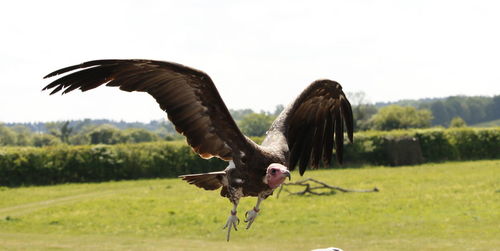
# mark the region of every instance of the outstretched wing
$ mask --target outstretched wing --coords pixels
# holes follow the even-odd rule
[[[344,136],[344,124],[348,135],[349,140],[353,142],[353,119],[351,106],[344,93],[340,84],[334,81],[328,80],[317,80],[308,86],[291,105],[284,110],[273,124],[270,130],[278,130],[282,132],[286,139],[289,151],[289,168],[293,171],[298,163],[301,176],[305,172],[307,165],[317,169],[322,158],[324,165],[329,165],[331,161],[334,145],[336,152],[336,158],[339,163],[342,163],[343,146]]]
[[[178,64],[169,62],[146,60],[96,60],[64,68],[53,72],[43,78],[47,78],[73,71],[47,85],[43,90],[53,89],[50,95],[60,91],[64,94],[77,89],[84,91],[92,89],[104,84],[108,86],[116,86],[125,91],[135,91],[146,92],[155,98],[162,110],[166,111],[169,119],[175,126],[177,131],[185,136],[189,145],[203,158],[217,157],[226,160],[232,159],[232,152],[236,150],[244,152],[249,145],[245,136],[241,133],[220,96],[214,84],[208,75],[201,71]]]

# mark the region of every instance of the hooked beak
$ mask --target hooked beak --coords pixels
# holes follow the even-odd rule
[[[291,175],[289,171],[287,170],[283,171],[282,170],[282,174],[284,177],[288,177],[289,180],[291,180]]]

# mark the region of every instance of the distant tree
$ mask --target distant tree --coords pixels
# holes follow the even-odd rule
[[[390,105],[382,108],[372,117],[371,121],[373,129],[382,130],[402,129],[413,128],[422,128],[429,127],[431,123],[432,117],[431,111],[424,109],[418,110],[414,107],[404,107],[396,105]]]
[[[237,121],[242,120],[245,116],[249,114],[253,114],[255,112],[251,109],[240,109],[236,110],[232,109],[229,109],[231,115],[235,121]]]
[[[69,138],[73,131],[73,129],[70,125],[70,121],[65,121],[67,122],[50,122],[45,124],[46,127],[50,134],[55,136],[59,138],[64,143],[69,143]]]
[[[83,131],[84,131],[90,127],[93,127],[93,124],[91,119],[85,118],[87,119],[77,121],[73,121],[75,125],[73,127],[73,133],[80,133]]]
[[[82,132],[72,135],[72,137],[70,137],[70,144],[73,145],[86,145],[90,144],[90,135],[89,135],[91,130],[83,132]]]
[[[493,120],[500,119],[500,95],[497,95],[493,97],[491,102],[488,105],[486,109],[487,111],[487,120]]]
[[[450,122],[450,126],[449,127],[457,128],[460,127],[466,127],[467,125],[465,121],[460,117],[456,116],[458,117],[454,117]]]
[[[166,134],[178,134],[176,130],[174,124],[167,120],[165,120],[160,123],[162,129],[165,129]]]
[[[161,120],[163,121],[159,121],[156,127],[158,129],[154,130],[155,135],[156,134],[160,137],[165,139],[169,141],[183,139],[185,138],[182,135],[177,132],[174,126],[170,121],[166,120]]]
[[[276,106],[275,109],[275,110],[272,115],[275,117],[279,116],[282,111],[283,111],[285,107],[281,104],[280,104]]]
[[[90,144],[114,144],[123,143],[123,136],[121,131],[116,127],[112,125],[107,124],[103,124],[95,128],[91,131],[89,132]]]
[[[17,125],[11,128],[15,133],[16,135],[16,141],[15,145],[22,146],[29,146],[33,144],[33,135],[30,129],[25,125]]]
[[[500,97],[497,109],[493,108],[494,106],[496,96],[492,98],[480,96],[474,96],[470,97],[466,96],[452,96],[446,98],[438,99],[418,104],[419,108],[431,109],[434,118],[431,125],[437,125],[448,126],[453,117],[460,117],[468,124],[474,124],[491,120],[500,119],[500,112],[494,115],[495,111],[500,110]]]
[[[430,109],[433,115],[432,125],[446,125],[450,120],[452,118],[447,108],[444,103],[445,102],[440,101],[436,101],[429,105],[429,109]]]
[[[15,145],[16,143],[16,133],[10,128],[0,123],[0,145],[4,146],[9,145]]]
[[[451,96],[453,97],[449,97],[444,100],[444,103],[448,110],[450,116],[449,123],[453,117],[458,116],[462,117],[465,121],[469,120],[470,116],[470,112],[467,105],[466,104],[465,99],[464,101],[462,97],[456,96]]]
[[[347,94],[347,98],[348,98],[351,105],[354,106],[370,103],[367,101],[366,94],[366,93],[362,91],[358,91],[360,92],[348,92]]]
[[[370,120],[372,116],[376,114],[378,110],[377,109],[374,105],[368,104],[360,104],[362,105],[352,106],[354,127],[355,131],[364,130],[368,130],[370,126]]]
[[[131,129],[126,129],[122,131],[122,137],[125,139],[121,140],[121,141],[125,143],[134,143],[147,142],[156,141],[160,139],[160,137],[156,134],[152,132],[145,129],[139,128],[129,128]]]
[[[491,104],[491,100],[488,98],[486,101],[484,97],[467,97],[465,100],[465,104],[467,108],[469,115],[468,120],[462,119],[468,123],[473,124],[481,122],[487,120],[487,107],[490,102]]]
[[[48,146],[50,146],[60,144],[62,143],[59,138],[50,134],[42,133],[40,134],[35,134],[33,137],[33,145],[37,147]]]
[[[274,117],[263,113],[250,113],[252,114],[248,114],[240,121],[239,122],[239,126],[243,133],[249,136],[263,136],[269,128],[274,119]]]
[[[352,106],[353,116],[354,127],[355,131],[364,130],[368,130],[370,125],[369,123],[370,119],[373,115],[377,113],[377,109],[375,105],[369,103],[366,98],[366,94],[363,92],[355,92],[353,93],[347,93],[347,97],[348,97]]]

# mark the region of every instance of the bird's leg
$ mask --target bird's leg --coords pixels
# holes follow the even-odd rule
[[[227,220],[227,221],[223,229],[228,229],[227,232],[227,241],[229,241],[230,237],[230,233],[232,228],[234,227],[235,231],[237,231],[237,225],[238,225],[240,220],[238,218],[236,215],[237,213],[237,207],[239,202],[239,198],[238,200],[232,200],[233,206],[233,210],[232,208],[231,213]]]
[[[258,199],[256,204],[253,209],[246,212],[246,217],[245,221],[247,224],[246,229],[249,229],[252,224],[257,216],[259,211],[260,211],[259,207],[261,202],[265,199],[260,196],[258,196]]]

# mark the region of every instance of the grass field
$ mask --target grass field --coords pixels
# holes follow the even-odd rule
[[[334,246],[348,251],[361,250],[500,250],[500,160],[487,161],[453,162],[393,168],[385,167],[371,167],[334,170],[307,171],[305,177],[313,177],[333,185],[351,188],[366,189],[377,187],[382,191],[378,193],[341,193],[325,196],[291,196],[283,193],[278,200],[273,196],[263,202],[261,214],[248,231],[241,222],[239,231],[233,232],[229,244],[225,240],[225,233],[221,228],[230,211],[230,203],[215,192],[201,190],[178,179],[164,179],[17,188],[0,188],[0,250],[309,250],[315,248]],[[243,220],[244,212],[252,207],[255,202],[254,198],[243,199],[239,209],[239,217]],[[297,173],[292,173],[293,181],[300,179]]]
[[[472,125],[472,127],[493,127],[500,126],[500,119],[496,119],[498,120],[493,120],[489,121],[476,124]]]

